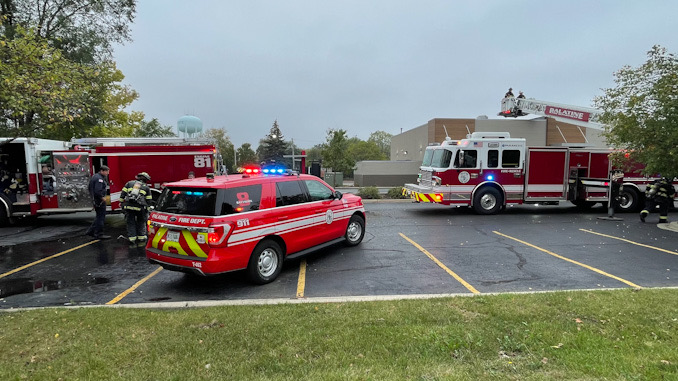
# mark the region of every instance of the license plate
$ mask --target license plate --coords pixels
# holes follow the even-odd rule
[[[167,234],[167,241],[178,242],[179,242],[180,233],[178,232],[168,231]]]

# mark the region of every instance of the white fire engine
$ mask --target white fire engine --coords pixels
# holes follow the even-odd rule
[[[172,138],[97,138],[75,139],[69,142],[35,138],[0,138],[0,225],[8,224],[16,217],[38,216],[45,214],[68,213],[92,210],[92,203],[88,188],[89,178],[103,165],[109,166],[108,212],[120,210],[120,193],[123,186],[141,172],[148,172],[152,179],[150,185],[156,197],[164,183],[188,178],[190,171],[198,178],[218,171],[220,167],[215,146],[206,139]]]
[[[527,147],[525,139],[512,137],[506,132],[474,132],[465,139],[454,141],[449,138],[440,145],[426,147],[418,184],[405,184],[404,191],[416,202],[429,202],[447,205],[470,206],[479,214],[495,214],[507,204],[555,204],[562,201],[569,201],[580,207],[589,207],[599,202],[608,203],[613,168],[608,158],[612,150],[553,146],[543,147]],[[641,177],[637,174],[625,173],[620,194],[619,209],[626,211],[637,211],[642,205],[645,186],[655,179]]]

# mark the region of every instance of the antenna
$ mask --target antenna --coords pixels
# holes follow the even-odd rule
[[[452,140],[451,139],[449,136],[445,125],[443,123],[443,126],[446,136],[445,140],[448,141]]]
[[[470,132],[470,128],[469,130],[468,125],[465,125],[466,129],[467,129],[467,133],[470,134],[472,134]]]

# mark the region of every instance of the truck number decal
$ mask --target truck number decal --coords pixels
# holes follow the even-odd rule
[[[249,219],[245,218],[246,219],[241,219],[237,220],[237,226],[239,227],[243,227],[251,225]]]
[[[195,156],[194,157],[194,167],[199,168],[212,167],[211,158],[209,155],[197,155]]]

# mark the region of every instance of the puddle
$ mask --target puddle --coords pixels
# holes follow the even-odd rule
[[[73,287],[101,284],[109,283],[110,279],[103,277],[91,277],[86,279],[66,280],[35,280],[27,278],[5,279],[0,281],[0,298],[20,294],[24,294],[38,292],[44,292],[56,290]]]

